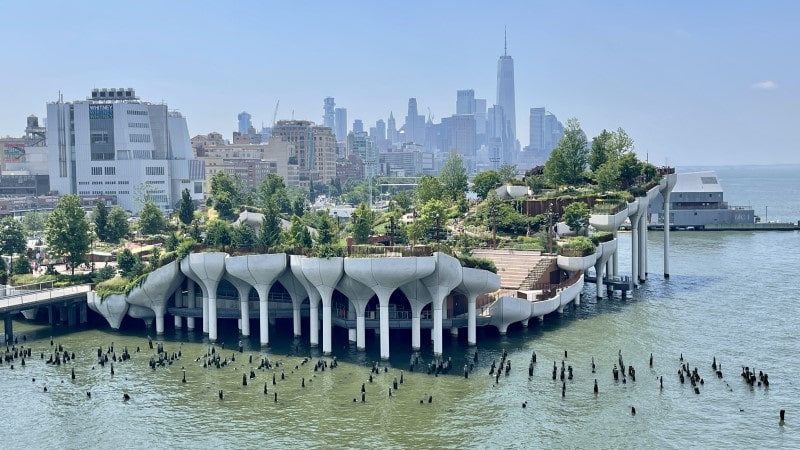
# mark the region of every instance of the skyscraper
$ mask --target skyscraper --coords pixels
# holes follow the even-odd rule
[[[249,134],[250,129],[252,128],[251,115],[246,112],[242,112],[238,114],[238,131],[240,135],[244,135]]]
[[[357,132],[363,132],[364,130],[363,121],[360,119],[355,119],[353,123],[352,131]]]
[[[396,142],[398,138],[397,133],[396,122],[392,112],[391,111],[387,123],[387,138],[392,144]]]
[[[530,138],[529,145],[529,149],[534,152],[543,152],[545,148],[545,117],[546,111],[544,107],[538,108],[530,108],[530,123],[529,132]]]
[[[516,144],[515,94],[514,77],[514,65],[512,57],[507,54],[507,40],[505,40],[504,49],[504,55],[500,57],[498,61],[497,78],[497,100],[496,104],[502,107],[505,118],[507,122],[507,132],[510,139],[509,144],[514,148]]]
[[[347,112],[346,108],[335,108],[334,112],[335,116],[334,124],[335,126],[334,130],[337,142],[342,142],[346,141],[347,137]]]
[[[475,114],[475,95],[474,90],[470,89],[468,90],[457,90],[456,115]]]
[[[324,104],[323,111],[324,109],[323,120],[323,125],[332,129],[335,130],[335,102],[333,97],[328,97],[324,99]]]
[[[418,114],[417,103],[415,98],[410,98],[408,104],[408,113],[405,119],[405,123],[403,127],[405,133],[404,142],[412,142],[420,144],[425,144],[425,117]]]

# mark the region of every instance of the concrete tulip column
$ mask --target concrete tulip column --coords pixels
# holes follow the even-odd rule
[[[660,190],[664,201],[663,205],[664,225],[664,277],[668,279],[669,277],[669,257],[670,223],[670,199],[671,193],[677,181],[677,174],[666,174],[662,180]]]
[[[234,287],[236,289],[240,302],[240,313],[239,326],[242,336],[246,337],[250,337],[249,308],[249,293],[252,287],[249,283],[234,276],[229,272],[225,277]]]
[[[632,262],[631,266],[632,274],[631,278],[632,282],[635,286],[638,286],[639,254],[639,221],[647,208],[642,206],[642,203],[638,197],[633,203],[629,203],[628,210],[631,227],[631,252]]]
[[[301,332],[302,328],[301,323],[301,306],[303,301],[308,295],[307,291],[303,284],[294,276],[291,270],[285,270],[277,281],[281,283],[290,296],[292,301],[293,311],[293,335],[297,337],[301,336]]]
[[[112,294],[101,300],[95,291],[89,291],[87,294],[87,303],[89,308],[102,315],[108,322],[112,329],[119,329],[123,319],[128,312],[130,306],[126,300],[124,294]],[[47,308],[50,312],[50,320],[52,321],[53,315],[51,307]]]
[[[166,310],[167,303],[171,295],[180,285],[184,278],[180,271],[177,263],[172,262],[149,273],[144,282],[140,285],[132,289],[127,295],[126,300],[130,305],[140,307],[151,310],[154,314],[156,325],[156,333],[163,336],[164,330],[164,317]]]
[[[361,351],[365,350],[365,310],[367,305],[374,294],[371,288],[356,280],[345,273],[336,288],[347,297],[353,306],[356,322],[355,339],[357,349]],[[345,268],[347,265],[347,260],[345,260]]]
[[[471,347],[476,345],[476,300],[479,295],[497,291],[500,287],[500,277],[496,274],[488,271],[471,268],[462,268],[462,279],[461,284],[455,289],[467,296],[468,302],[468,343]]]
[[[429,291],[420,280],[416,280],[400,287],[400,288],[409,301],[412,307],[412,348],[415,352],[421,349],[421,312],[427,304],[432,303]]]
[[[189,286],[189,299],[188,303],[191,307],[195,307],[196,298],[195,285],[201,287],[202,301],[202,329],[204,334],[208,334],[208,294],[205,285],[200,282],[200,278],[193,271],[189,262],[189,256],[186,256],[180,263],[181,270],[190,281]],[[190,318],[190,320],[187,320],[187,325],[190,330],[194,330],[194,318]]]
[[[226,253],[218,252],[210,252],[208,253],[192,253],[187,258],[192,271],[198,279],[201,286],[204,286],[204,291],[208,296],[208,326],[209,340],[216,343],[217,337],[217,308],[216,304],[217,296],[217,287],[222,278],[225,273],[225,261]]]
[[[232,257],[226,259],[226,268],[227,272],[256,289],[259,297],[259,336],[261,347],[268,346],[269,340],[268,294],[276,279],[286,271],[287,263],[287,256],[283,253],[267,254]],[[246,294],[243,298],[241,291],[239,291],[242,308],[242,332],[243,336],[249,336],[249,304]]]
[[[387,258],[348,258],[345,262],[345,272],[351,277],[372,289],[378,297],[380,308],[380,324],[381,358],[388,359],[390,346],[389,335],[389,303],[392,293],[403,284],[427,276],[435,270],[435,260],[430,257],[389,257]]]
[[[301,265],[303,274],[309,282],[315,286],[321,297],[323,308],[323,354],[330,355],[332,351],[332,310],[331,306],[333,293],[344,272],[343,262],[344,258],[340,257],[333,257],[329,258],[301,258]]]
[[[182,288],[179,286],[175,292],[174,297],[174,303],[176,308],[179,308],[183,306],[182,303]],[[182,319],[180,315],[174,315],[174,325],[176,329],[182,329]]]
[[[310,332],[310,347],[317,347],[319,344],[319,316],[318,307],[321,297],[315,286],[308,281],[303,273],[301,260],[302,256],[296,255],[290,255],[290,269],[295,278],[302,284],[309,298],[310,310],[309,324]]]
[[[443,347],[442,324],[442,305],[444,300],[447,295],[462,282],[462,268],[459,261],[455,258],[437,251],[434,255],[436,262],[436,270],[430,275],[422,279],[423,284],[427,287],[432,299],[433,315],[433,325],[434,355],[441,356]]]
[[[196,296],[195,289],[196,283],[191,279],[187,277],[187,298],[186,305],[187,309],[195,309]],[[195,317],[187,317],[186,321],[188,330],[195,330]]]

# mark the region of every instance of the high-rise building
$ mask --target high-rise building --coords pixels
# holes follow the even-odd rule
[[[397,134],[398,134],[396,126],[396,122],[392,112],[391,111],[387,123],[387,138],[392,145],[397,142],[398,138]]]
[[[241,135],[245,135],[249,134],[251,129],[253,128],[250,114],[246,112],[242,112],[238,114],[238,133]]]
[[[346,141],[347,135],[347,108],[335,108],[335,118],[334,122],[335,126],[334,130],[336,139],[337,141],[342,142]]]
[[[81,196],[114,195],[122,208],[137,213],[143,206],[138,197],[142,192],[164,210],[172,209],[180,198],[182,190],[187,188],[194,200],[203,200],[204,163],[194,158],[185,118],[180,113],[168,110],[166,104],[152,104],[140,101],[132,89],[113,89],[95,89],[85,101],[65,102],[61,100],[47,104],[47,145],[51,189],[62,195],[75,194]]]
[[[545,117],[546,111],[544,107],[530,108],[529,131],[530,138],[529,145],[529,150],[535,152],[542,152],[545,148]]]
[[[372,140],[366,132],[354,130],[348,134],[348,156],[357,156],[364,166],[364,179],[370,178],[378,174],[378,151]]]
[[[476,135],[485,135],[487,130],[487,103],[486,99],[475,99],[475,105],[474,112],[476,124]]]
[[[363,121],[360,119],[355,119],[353,123],[352,131],[357,132],[363,132],[364,130]]]
[[[450,123],[450,144],[446,151],[457,151],[467,159],[474,158],[476,149],[475,141],[476,139],[474,115],[470,114],[452,115]]]
[[[564,128],[562,123],[558,120],[554,114],[548,112],[545,116],[544,126],[545,144],[545,149],[548,155],[557,145],[564,133]]]
[[[375,135],[373,138],[376,142],[380,140],[385,140],[386,138],[386,126],[385,122],[381,119],[380,119],[376,121],[375,131]]]
[[[412,142],[421,144],[425,144],[425,117],[418,114],[417,103],[415,98],[410,98],[408,104],[408,111],[403,128],[404,133],[403,142]]]
[[[475,114],[475,95],[474,90],[471,89],[467,90],[457,90],[456,114],[458,115]]]
[[[323,114],[323,125],[335,131],[335,101],[333,97],[327,97],[324,99]]]
[[[515,107],[514,63],[512,57],[507,54],[507,39],[504,46],[504,54],[498,59],[497,74],[497,98],[496,105],[502,106],[507,126],[507,132],[510,139],[509,143],[512,147],[516,148],[516,130]]]
[[[294,143],[294,154],[290,156],[290,164],[298,164],[299,182],[301,186],[308,186],[310,182],[327,184],[336,177],[336,138],[330,128],[316,125],[312,122],[301,120],[281,120],[273,127],[271,140],[279,139],[283,141]]]

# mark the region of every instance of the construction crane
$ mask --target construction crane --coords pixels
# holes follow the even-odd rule
[[[272,127],[274,128],[276,124],[278,109],[280,101],[278,100],[275,107],[273,116]]]

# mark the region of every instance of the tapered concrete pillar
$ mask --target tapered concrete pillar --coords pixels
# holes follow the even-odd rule
[[[192,253],[185,258],[190,266],[192,275],[191,275],[184,270],[184,273],[191,278],[193,275],[200,286],[203,287],[204,295],[204,308],[207,312],[204,316],[204,323],[207,327],[210,342],[216,342],[217,338],[217,288],[220,281],[225,273],[225,259],[227,255],[221,252],[209,252],[207,253]],[[183,264],[180,268],[183,270]]]
[[[662,195],[664,199],[663,209],[664,219],[664,251],[664,277],[668,279],[669,277],[669,255],[670,233],[670,205],[671,189],[662,191]]]
[[[281,284],[289,294],[292,301],[293,335],[297,337],[301,336],[302,327],[301,324],[301,306],[308,294],[305,287],[294,275],[292,271],[287,269],[283,273],[278,279]]]
[[[354,333],[357,350],[365,351],[365,310],[368,303],[375,294],[372,289],[348,275],[345,269],[345,273],[342,277],[337,287],[340,292],[348,297],[352,311],[348,310],[348,318],[352,312],[352,316],[356,318],[356,328]]]
[[[209,333],[209,325],[210,321],[209,310],[209,297],[204,289],[203,291],[202,306],[203,315],[202,318],[203,333],[207,336]],[[215,312],[215,320],[216,318],[216,310]],[[216,306],[216,299],[215,301],[215,308]]]
[[[614,277],[620,276],[619,275],[619,254],[618,250],[619,249],[615,250],[612,256],[613,266],[613,271],[612,273]],[[617,229],[613,231],[612,231],[614,239],[615,240],[617,240],[618,236],[618,229]]]
[[[604,265],[599,258],[595,264],[596,282],[596,298],[603,298],[605,290],[604,287],[604,275],[605,263]]]
[[[166,313],[167,305],[176,290],[180,292],[179,288],[184,278],[180,268],[176,262],[172,262],[149,273],[145,282],[131,290],[126,297],[126,301],[133,306],[139,307],[145,310],[153,311],[156,325],[156,333],[163,336],[164,330],[164,321]]]
[[[415,312],[412,315],[412,350],[417,351],[421,349],[421,328],[420,315]]]
[[[439,252],[433,253],[436,260],[436,270],[430,275],[421,280],[430,293],[432,299],[433,313],[433,331],[434,351],[435,355],[441,356],[443,347],[442,324],[442,311],[444,299],[450,292],[461,284],[463,279],[462,268],[458,260],[448,255]]]
[[[187,309],[195,309],[196,297],[195,289],[196,283],[189,278],[187,281]],[[188,330],[195,330],[195,317],[187,317],[186,321]]]
[[[175,307],[178,308],[183,306],[182,302],[183,298],[183,292],[181,287],[178,287],[175,292],[174,297]],[[182,319],[180,315],[174,315],[174,325],[176,329],[182,329]]]
[[[476,321],[477,314],[476,313],[476,297],[471,295],[468,299],[468,346],[474,346],[477,344]]]
[[[479,295],[497,291],[500,287],[500,278],[498,275],[488,271],[470,268],[462,268],[462,279],[461,284],[455,289],[467,296],[468,306],[468,344],[472,346],[476,345],[476,319],[477,315],[476,308],[476,300]]]
[[[323,334],[323,354],[330,355],[332,351],[332,298],[334,291],[344,272],[343,258],[339,257],[333,257],[329,258],[300,258],[303,275],[313,285],[320,294],[323,311],[323,318],[322,322]]]
[[[381,359],[389,359],[389,303],[392,293],[402,285],[421,278],[434,272],[435,262],[432,257],[390,257],[388,258],[348,258],[345,262],[345,271],[347,275],[372,289],[378,297],[380,308],[380,323]]]
[[[269,333],[268,296],[274,282],[287,271],[287,256],[283,253],[273,254],[250,255],[226,258],[226,271],[234,277],[247,284],[247,294],[243,294],[239,287],[234,284],[239,292],[241,309],[242,332],[243,336],[250,336],[249,287],[255,288],[259,298],[259,338],[262,348],[269,344]],[[293,293],[287,288],[290,294],[294,300]]]
[[[639,219],[639,230],[638,237],[639,241],[638,268],[638,274],[640,282],[644,282],[646,279],[646,252],[647,248],[646,233],[646,223],[645,214],[642,214]]]
[[[321,297],[314,285],[308,281],[303,272],[301,256],[297,255],[290,255],[290,269],[295,278],[302,284],[307,294],[309,301],[309,323],[310,347],[317,347],[319,344],[319,314],[318,307]]]
[[[239,329],[243,337],[249,337],[251,333],[250,330],[249,294],[252,287],[248,281],[238,278],[229,272],[226,276],[226,278],[234,287],[236,289],[240,304],[240,316],[238,321]],[[227,266],[227,260],[232,258],[226,258],[226,268]]]
[[[639,221],[641,217],[646,209],[646,206],[642,200],[642,198],[637,198],[633,203],[629,203],[628,209],[631,226],[631,281],[634,286],[638,286],[639,274],[639,249],[640,245],[639,234]]]

